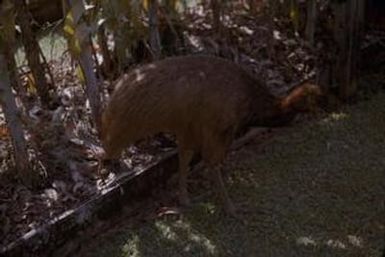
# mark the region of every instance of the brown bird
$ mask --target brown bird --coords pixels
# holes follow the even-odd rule
[[[102,117],[102,128],[101,139],[105,149],[105,159],[118,158],[123,149],[141,139],[163,132],[174,134],[177,140],[179,157],[179,200],[181,205],[189,205],[189,199],[187,189],[187,176],[191,159],[195,153],[199,153],[204,161],[215,173],[216,188],[224,203],[225,210],[234,215],[235,210],[227,192],[221,173],[221,164],[236,134],[247,125],[268,126],[284,125],[294,118],[297,113],[308,111],[314,107],[321,94],[320,88],[310,84],[305,84],[292,90],[286,97],[280,98],[273,96],[263,84],[249,73],[236,64],[221,58],[205,56],[184,56],[169,58],[139,67],[124,75],[119,79]]]

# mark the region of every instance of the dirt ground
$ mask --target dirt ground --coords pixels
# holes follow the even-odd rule
[[[355,256],[381,256],[385,246],[385,94],[383,93],[314,122],[298,124],[278,131],[272,138],[252,143],[240,150],[230,153],[225,165],[230,181],[230,192],[243,221],[236,220],[224,215],[214,196],[209,183],[193,176],[190,189],[193,197],[193,206],[177,215],[156,215],[159,208],[166,200],[155,197],[146,204],[147,210],[133,218],[123,217],[118,221],[101,229],[91,237],[83,240],[81,249],[76,256],[128,256],[136,257],[177,256]]]

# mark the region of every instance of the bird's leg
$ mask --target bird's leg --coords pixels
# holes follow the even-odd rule
[[[193,156],[193,151],[187,150],[182,149],[184,148],[180,148],[179,151],[179,203],[183,206],[188,206],[190,203],[187,187],[187,177],[189,169],[189,164]]]
[[[240,138],[239,138],[234,142],[232,144],[230,149],[233,151],[237,150],[247,144],[258,136],[268,131],[269,131],[270,128],[262,127],[252,127],[247,133]]]
[[[230,198],[229,197],[224,181],[221,173],[222,165],[218,165],[214,167],[213,166],[214,176],[214,181],[216,185],[216,190],[220,197],[223,203],[224,209],[226,213],[234,217],[236,217],[236,210]]]

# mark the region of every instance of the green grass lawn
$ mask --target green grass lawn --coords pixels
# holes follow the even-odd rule
[[[381,93],[370,100],[346,108],[338,113],[331,114],[321,120],[306,124],[296,125],[285,129],[266,142],[252,144],[228,155],[225,168],[230,176],[230,192],[244,222],[237,221],[224,215],[212,194],[205,194],[194,201],[193,206],[178,218],[171,216],[151,219],[140,223],[128,219],[112,229],[94,238],[86,245],[78,256],[114,257],[119,256],[145,257],[190,256],[322,256],[381,256],[385,242],[385,94]],[[207,186],[199,183],[193,185],[191,189],[193,198],[209,190]]]

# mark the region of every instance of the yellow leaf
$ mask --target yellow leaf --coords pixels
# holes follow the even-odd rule
[[[299,15],[298,2],[295,0],[291,0],[290,7],[290,11],[289,15],[292,22],[294,26],[294,30],[297,31],[298,31],[299,27]]]
[[[148,0],[143,0],[143,3],[142,4],[145,11],[149,10],[148,9],[149,4]]]
[[[68,36],[73,36],[75,32],[74,28],[73,27],[66,24],[65,25],[63,29],[65,34],[66,33]]]
[[[36,94],[37,92],[35,79],[32,73],[31,72],[27,74],[26,75],[26,82],[27,82],[26,84],[27,92],[31,94]]]
[[[79,80],[82,84],[85,84],[85,78],[82,68],[81,69],[80,65],[77,65],[77,66],[75,71],[77,76]]]
[[[72,24],[73,26],[74,20],[74,19],[72,11],[71,10],[69,11],[68,12],[65,18],[65,23],[68,24]]]
[[[63,30],[65,34],[65,36],[69,38],[73,37],[75,33],[75,29],[73,15],[72,11],[70,10],[67,14],[64,21],[64,25]]]

